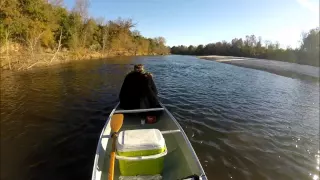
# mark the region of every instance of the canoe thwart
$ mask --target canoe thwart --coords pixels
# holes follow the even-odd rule
[[[181,132],[181,130],[179,129],[175,130],[171,130],[161,131],[162,134],[169,134]]]
[[[178,129],[176,130],[171,130],[159,131],[163,134],[169,134],[181,132],[182,131]],[[102,135],[101,138],[109,138],[107,139],[111,138],[111,134],[109,135]]]
[[[120,113],[124,114],[122,113],[134,113],[145,112],[158,111],[162,111],[165,109],[163,108],[150,108],[148,109],[139,109],[125,110],[117,110],[113,113],[119,114]]]
[[[107,139],[111,138],[111,134],[109,135],[102,135],[101,138],[109,138]]]

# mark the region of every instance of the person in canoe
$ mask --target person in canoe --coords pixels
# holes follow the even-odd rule
[[[141,64],[136,64],[138,65],[134,65],[134,70],[128,74],[125,78],[121,88],[119,97],[120,101],[120,107],[123,109],[141,109],[154,108],[159,106],[158,96],[157,98],[158,93],[157,89],[153,80],[152,74],[144,70],[144,66]]]

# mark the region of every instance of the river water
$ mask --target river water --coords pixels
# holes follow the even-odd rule
[[[83,180],[90,179],[98,137],[108,115],[117,101],[118,93],[125,75],[132,69],[132,64],[139,63],[145,64],[146,69],[152,72],[159,91],[161,100],[173,114],[185,130],[198,156],[209,179],[236,179],[240,180],[259,179],[303,179],[310,180],[319,178],[319,82],[294,79],[256,70],[184,56],[165,56],[161,57],[143,57],[80,61],[26,72],[4,73],[1,77],[1,180],[68,180],[72,179]]]

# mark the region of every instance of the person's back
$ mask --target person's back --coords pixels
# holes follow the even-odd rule
[[[140,108],[140,99],[145,93],[146,86],[147,80],[143,74],[142,73],[133,71],[127,75],[122,86],[120,93],[120,107],[124,109],[136,109]]]
[[[120,107],[124,109],[132,109],[147,108],[151,108],[155,107],[159,105],[157,97],[157,90],[153,81],[151,74],[149,73],[144,72],[143,65],[138,64],[140,65],[135,65],[134,70],[126,76],[126,77],[121,88],[120,95],[119,94],[120,102]]]

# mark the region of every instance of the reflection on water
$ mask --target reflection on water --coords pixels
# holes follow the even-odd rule
[[[178,120],[186,132],[196,151],[209,179],[319,179],[319,83],[288,78],[265,72],[183,56],[166,56],[162,57],[116,58],[107,60],[83,61],[65,65],[36,70],[31,72],[7,73],[1,76],[1,180],[26,179],[90,179],[96,145],[104,121],[118,100],[117,96],[124,77],[132,68],[133,63],[143,63],[153,74],[160,93],[161,100]]]
[[[319,170],[320,162],[320,150],[317,151],[319,152],[315,155],[316,161],[316,169],[318,172],[317,173],[319,174],[314,174],[313,176],[313,180],[318,180],[319,179],[319,175],[320,169]],[[312,173],[310,173],[310,176],[312,176]]]

